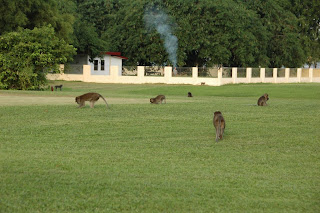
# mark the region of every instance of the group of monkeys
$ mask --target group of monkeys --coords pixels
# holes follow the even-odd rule
[[[220,111],[215,111],[217,112],[214,112],[213,120],[213,124],[216,130],[216,142],[223,139],[224,130],[226,125],[225,119]],[[103,96],[98,93],[87,93],[76,97],[75,100],[78,104],[80,108],[85,106],[85,101],[89,101],[90,103],[90,107],[92,108],[94,107],[94,103],[99,100],[100,96],[103,99],[106,104],[107,108],[109,108],[109,106],[107,102]],[[166,103],[166,97],[163,95],[159,95],[154,98],[150,98],[150,103],[153,104],[162,104],[162,102]],[[268,94],[266,93],[258,99],[257,105],[260,106],[266,106],[267,104],[267,100],[269,100]],[[188,97],[193,97],[191,93],[192,92],[188,92]]]
[[[223,139],[223,135],[226,124],[225,120],[220,111],[216,111],[215,113],[214,111],[213,124],[216,130],[216,141],[217,143],[219,139]],[[267,103],[266,103],[269,98],[267,92],[258,99],[257,105],[260,106],[267,106]]]
[[[226,124],[225,120],[220,111],[216,111],[215,113],[214,111],[213,124],[216,130],[216,141],[217,143],[219,139],[223,139],[223,135]],[[267,103],[266,103],[269,98],[267,92],[258,99],[257,105],[260,106],[267,106]]]

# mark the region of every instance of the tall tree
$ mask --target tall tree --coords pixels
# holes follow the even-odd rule
[[[176,17],[179,28],[178,34],[181,51],[185,53],[185,61],[187,65],[192,66],[198,65],[200,66],[204,65],[221,64],[225,66],[253,66],[259,64],[264,66],[267,62],[264,48],[266,44],[267,33],[262,24],[255,13],[247,9],[241,4],[237,4],[233,1],[229,0],[221,1],[208,1],[197,1],[192,4],[187,4],[183,1],[179,1],[179,4],[174,5],[172,8],[173,13]]]
[[[132,1],[127,2],[118,11],[114,11],[115,15],[112,22],[109,22],[109,28],[105,31],[103,39],[107,41],[112,48],[123,51],[129,58],[128,63],[137,63],[142,65],[153,64],[170,64],[167,53],[164,47],[164,42],[159,33],[155,30],[151,31],[146,28],[144,17],[146,8],[153,7],[167,14],[171,22],[169,26],[174,35],[178,36],[178,53],[177,57],[179,66],[197,66],[217,64],[223,64],[229,66],[265,65],[267,62],[266,52],[264,48],[266,44],[267,33],[261,22],[256,14],[230,0],[222,1],[197,1],[192,3],[187,1],[179,0],[173,1]]]
[[[158,16],[160,10],[168,16],[166,20],[171,33],[178,38],[177,62],[179,66],[210,66],[214,64],[220,64],[224,66],[244,66],[295,67],[300,66],[307,61],[307,56],[313,60],[317,54],[312,52],[312,47],[319,41],[318,36],[313,37],[313,43],[302,34],[298,24],[298,17],[286,8],[292,5],[289,3],[300,0],[268,0],[264,1],[248,0],[198,0],[194,1],[176,0],[135,0],[131,1],[115,0],[77,0],[79,15],[76,31],[79,50],[94,55],[101,51],[121,51],[128,57],[127,64],[151,65],[155,64],[164,65],[171,64],[165,42],[162,35],[154,28],[146,26],[145,11],[151,7],[156,8],[154,14]],[[312,35],[319,33],[316,29]],[[316,23],[312,28],[317,28]],[[309,45],[309,49],[304,48]],[[315,53],[317,48],[313,48]]]
[[[302,42],[305,53],[307,57],[307,63],[310,67],[313,63],[315,67],[320,60],[320,9],[319,11],[320,5],[320,1],[316,0],[290,0],[283,6],[292,12],[298,19],[298,28],[301,35]]]
[[[17,0],[1,0],[0,3],[1,4],[0,11],[0,35],[4,33],[9,32],[16,31],[20,27],[29,29],[33,29],[35,27],[40,27],[45,26],[49,24],[54,28],[57,35],[67,41],[71,41],[72,31],[72,25],[74,20],[73,15],[69,13],[69,11],[58,10],[62,8],[62,4],[65,7],[73,3],[69,0],[24,0],[25,1]]]
[[[299,32],[298,25],[298,20],[294,14],[284,7],[289,2],[286,0],[271,0],[263,1],[249,0],[245,1],[241,0],[238,0],[238,2],[244,2],[248,9],[253,11],[258,14],[263,25],[269,33],[267,45],[266,44],[267,51],[267,55],[270,61],[269,66],[272,67],[300,67],[306,60],[306,56],[305,51],[303,48],[303,38]]]
[[[121,7],[118,5],[110,4],[109,10],[110,10],[108,26],[102,37],[108,44],[108,48],[114,51],[122,51],[129,59],[125,61],[127,65],[151,65],[155,64],[162,65],[169,63],[168,57],[159,34],[155,32],[147,32],[143,18],[145,9],[146,1],[122,1]]]
[[[101,34],[104,33],[109,22],[107,19],[108,14],[108,7],[106,6],[108,1],[100,0],[77,0],[77,9],[76,20],[74,26],[74,31],[75,39],[73,44],[77,49],[78,54],[88,54],[92,58],[98,55],[103,51],[106,51],[107,47],[107,43],[101,39]]]

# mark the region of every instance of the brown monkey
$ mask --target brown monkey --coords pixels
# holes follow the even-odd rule
[[[188,92],[188,97],[193,97],[191,92]]]
[[[166,104],[166,97],[163,95],[158,95],[158,96],[154,98],[150,98],[150,103],[154,104],[158,104],[161,103],[161,105],[163,100]]]
[[[90,107],[93,108],[94,108],[94,103],[99,100],[100,96],[103,99],[107,106],[107,108],[109,107],[104,97],[101,95],[97,93],[87,93],[80,96],[77,96],[75,99],[75,103],[76,101],[79,105],[79,109],[80,108],[85,106],[85,101],[90,101]]]
[[[267,102],[266,104],[267,100],[269,100],[268,94],[266,92],[264,95],[259,98],[257,103],[259,107],[260,106],[267,106]]]
[[[216,130],[216,141],[217,143],[219,139],[223,139],[223,135],[225,127],[225,121],[223,117],[221,112],[219,111],[215,111],[217,112],[214,112],[213,124]]]

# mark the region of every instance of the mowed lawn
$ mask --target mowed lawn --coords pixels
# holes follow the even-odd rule
[[[50,85],[64,84],[62,91],[0,91],[0,212],[320,212],[320,84],[251,84],[229,85],[217,87],[181,85],[136,85],[102,84],[60,81],[50,83]],[[103,101],[99,100],[93,110],[87,104],[85,108],[79,109],[74,101],[75,97],[87,92],[97,92],[103,94],[111,108],[107,109]],[[224,140],[215,143],[215,131],[212,123],[213,113],[218,110],[222,112],[226,121]],[[151,105],[149,99],[163,93],[167,98],[167,104]],[[268,107],[256,107],[257,100],[263,93],[269,93]],[[193,94],[194,98],[186,98],[189,91]]]

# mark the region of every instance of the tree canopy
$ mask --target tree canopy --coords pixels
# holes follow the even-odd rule
[[[244,67],[248,66],[255,67],[259,66],[268,67],[299,67],[306,63],[310,65],[314,64],[320,60],[320,41],[319,37],[320,27],[320,2],[316,0],[305,1],[297,0],[268,0],[262,1],[248,0],[118,0],[16,0],[0,0],[2,6],[0,10],[0,36],[2,42],[15,35],[24,35],[34,30],[40,33],[38,29],[53,30],[52,40],[58,40],[67,47],[60,53],[69,58],[69,44],[76,48],[78,53],[83,53],[94,57],[105,51],[118,51],[130,59],[125,61],[126,65],[170,65],[177,64],[177,66],[210,66],[214,65]],[[4,57],[9,49],[2,48],[0,54]],[[45,38],[39,37],[39,41],[45,48]],[[18,51],[20,47],[6,47],[13,51]],[[8,58],[1,63],[9,63]],[[11,42],[12,46],[20,43]]]
[[[55,36],[54,29],[51,26],[36,28],[32,30],[26,29],[20,29],[16,32],[7,33],[0,37],[0,89],[39,89],[45,85],[46,81],[46,74],[48,70],[55,69],[55,66],[61,63],[65,63],[72,58],[75,53],[75,49],[70,45],[69,45],[63,40]]]
[[[312,64],[319,59],[319,11],[312,6],[320,3],[313,4],[307,1],[291,0],[269,0],[265,1],[247,0],[199,0],[195,1],[175,0],[139,0],[128,1],[114,0],[89,0],[87,1],[78,1],[78,12],[84,21],[91,24],[92,37],[96,43],[102,45],[91,45],[91,50],[100,49],[123,52],[129,59],[125,63],[132,65],[150,65],[154,64],[163,65],[172,64],[165,47],[165,42],[161,35],[156,29],[149,30],[145,18],[146,10],[151,7],[156,8],[154,12],[157,16],[160,10],[169,16],[171,31],[177,38],[177,60],[178,66],[210,66],[214,64],[229,66],[299,67],[306,63]],[[93,40],[85,39],[89,44]],[[79,45],[78,49],[84,49]]]

